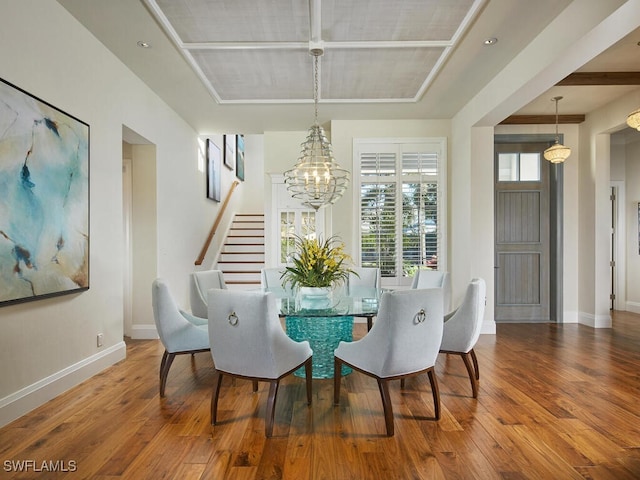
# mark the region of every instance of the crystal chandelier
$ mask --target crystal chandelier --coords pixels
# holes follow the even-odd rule
[[[301,145],[301,155],[293,168],[283,173],[287,189],[293,198],[300,200],[303,204],[316,210],[333,204],[342,197],[348,186],[350,176],[349,172],[338,165],[333,156],[332,146],[326,137],[324,130],[318,123],[318,66],[319,58],[323,53],[322,48],[312,48],[309,53],[314,57],[314,95],[315,117],[314,123],[309,129],[307,138]]]
[[[562,96],[557,96],[552,99],[552,101],[555,101],[556,115],[556,129],[555,144],[545,150],[543,154],[545,159],[546,159],[552,163],[562,163],[569,157],[571,153],[571,149],[559,143],[558,124],[558,101],[562,99]]]

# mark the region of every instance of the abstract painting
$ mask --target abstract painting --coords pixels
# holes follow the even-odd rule
[[[236,177],[244,182],[245,179],[245,154],[244,135],[237,135],[236,158]]]
[[[0,78],[0,306],[82,291],[89,289],[89,125]]]
[[[207,198],[219,202],[221,198],[221,153],[219,147],[209,139],[207,139],[206,144],[207,166]]]
[[[236,135],[230,135],[226,134],[223,136],[224,150],[224,165],[232,171],[236,162]]]

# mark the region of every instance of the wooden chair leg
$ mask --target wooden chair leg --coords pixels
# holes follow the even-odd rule
[[[312,356],[305,363],[305,371],[306,389],[308,405],[311,405],[312,401]]]
[[[372,327],[372,318],[373,317],[370,316],[366,317],[367,321],[367,331],[370,331]]]
[[[468,373],[471,384],[472,390],[472,394],[473,398],[477,398],[478,394],[478,386],[475,372],[469,358],[469,354],[465,353],[460,353],[463,360]]]
[[[389,391],[388,385],[388,381],[383,379],[377,379],[380,392],[382,400],[387,434],[387,436],[394,436],[394,430],[393,411]]]
[[[341,371],[342,365],[342,361],[338,357],[334,357],[334,406],[339,404],[340,391],[341,379],[342,374]]]
[[[159,388],[160,392],[160,397],[165,397],[165,388],[169,370],[175,358],[175,354],[168,353],[165,349],[161,363],[160,368],[159,374],[160,384]]]
[[[214,373],[213,389],[211,403],[211,425],[215,425],[217,421],[217,409],[219,394],[221,386],[222,380],[223,375],[217,370],[215,370]]]
[[[275,380],[270,382],[269,394],[268,397],[266,410],[265,429],[265,433],[266,437],[271,437],[273,432],[274,421],[275,415],[275,406],[276,400],[279,384],[279,380]]]
[[[474,349],[472,348],[469,353],[471,355],[475,371],[475,375],[476,381],[480,379],[478,362],[477,359]]]
[[[402,390],[403,389],[405,388],[405,378],[402,378],[400,382],[400,386]]]
[[[254,393],[258,391],[258,382],[259,381],[255,380],[253,382],[253,391]]]
[[[435,419],[438,420],[440,419],[440,398],[438,385],[436,376],[435,375],[435,371],[433,368],[428,371],[428,375],[432,390],[433,397],[434,401]]]

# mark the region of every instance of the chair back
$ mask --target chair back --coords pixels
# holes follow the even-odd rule
[[[377,319],[371,330],[361,341],[368,344],[368,350],[379,352],[374,361],[379,364],[373,367],[372,371],[377,371],[380,377],[388,377],[421,371],[434,365],[441,345],[443,326],[443,314],[442,288],[403,290],[382,293]]]
[[[308,342],[295,342],[284,333],[279,317],[274,294],[254,291],[217,290],[213,289],[208,292],[209,310],[209,332],[212,356],[217,369],[230,374],[260,378],[277,378],[287,371],[295,367],[311,355],[311,350]]]
[[[190,303],[192,314],[198,317],[204,318],[208,318],[207,305],[207,291],[213,288],[222,289],[227,289],[222,270],[207,270],[205,271],[199,271],[191,273],[190,278]]]
[[[188,321],[181,313],[170,291],[167,282],[159,278],[152,283],[152,305],[155,323],[158,334],[167,352],[171,353],[209,348],[209,342],[206,327],[200,328]]]
[[[283,297],[292,296],[293,294],[291,289],[284,286],[281,277],[285,270],[282,266],[277,268],[263,268],[261,271],[261,288],[263,292],[272,292],[277,297]]]
[[[449,272],[435,270],[419,269],[415,275],[412,284],[412,289],[443,288],[443,304],[444,312],[447,313],[451,308],[451,284]]]
[[[468,286],[463,300],[459,307],[451,314],[445,323],[442,345],[442,350],[461,352],[465,353],[470,351],[474,346],[478,340],[482,327],[484,316],[486,297],[486,284],[484,280],[480,278],[473,278]]]
[[[376,267],[355,267],[351,269],[357,274],[349,273],[347,284],[347,291],[350,296],[374,297],[377,290],[381,288],[381,276],[380,269]]]

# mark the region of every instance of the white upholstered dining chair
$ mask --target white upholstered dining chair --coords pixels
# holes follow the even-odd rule
[[[440,288],[443,290],[443,306],[445,314],[451,310],[451,282],[449,272],[437,270],[423,269],[418,269],[415,275],[412,284],[412,289],[417,289]]]
[[[474,349],[481,331],[486,301],[486,285],[484,280],[480,278],[474,278],[468,286],[463,301],[457,309],[445,316],[442,343],[440,349],[441,353],[456,354],[462,357],[470,379],[473,397],[477,398],[478,394],[479,368],[477,359]]]
[[[349,273],[346,286],[348,295],[354,297],[369,298],[377,298],[381,285],[381,277],[380,268],[374,267],[353,267],[352,270],[355,273]],[[365,316],[367,323],[367,330],[370,331],[372,327],[373,315]]]
[[[270,383],[265,418],[265,435],[271,438],[273,431],[276,399],[280,380],[304,365],[306,377],[307,402],[311,405],[312,369],[312,352],[308,341],[297,342],[288,337],[284,331],[279,319],[275,298],[272,293],[213,289],[208,291],[209,317],[209,332],[211,347],[211,352],[216,369],[211,404],[211,422],[214,426],[217,421],[217,407],[223,375],[252,380],[255,387],[259,381]]]
[[[202,324],[202,320],[180,310],[174,300],[167,284],[163,279],[155,279],[152,285],[152,303],[154,319],[158,334],[165,349],[160,366],[159,374],[160,386],[160,396],[164,397],[168,373],[176,355],[183,354],[192,354],[209,350],[209,337],[206,323]]]
[[[360,372],[376,379],[382,399],[387,435],[391,437],[394,433],[393,409],[389,391],[389,381],[420,374],[427,373],[431,384],[436,421],[440,418],[440,398],[434,367],[442,339],[443,315],[442,290],[438,288],[423,290],[404,290],[382,293],[377,319],[370,332],[360,340],[351,343],[340,342],[334,353],[334,405],[338,404],[340,399],[341,365],[345,364]]]
[[[261,271],[261,289],[265,292],[271,292],[277,297],[290,297],[294,295],[292,289],[284,285],[281,277],[285,270],[284,267],[272,267],[270,268],[263,268]]]
[[[213,288],[222,289],[227,289],[222,270],[206,270],[204,271],[198,271],[190,273],[190,303],[192,315],[206,319],[208,318],[207,303],[207,294],[208,290]]]

